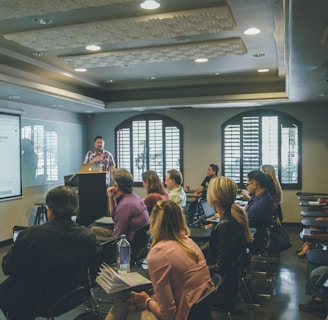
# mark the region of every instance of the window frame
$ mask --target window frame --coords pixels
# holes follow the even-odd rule
[[[149,138],[148,133],[149,125],[148,127],[149,121],[155,120],[159,120],[163,122],[162,133],[162,139],[165,146],[165,138],[166,140],[165,129],[167,127],[176,127],[179,131],[179,144],[180,148],[179,153],[179,168],[166,167],[165,147],[163,148],[162,158],[163,182],[164,184],[166,172],[171,169],[179,169],[183,176],[183,165],[184,161],[183,148],[183,127],[180,123],[173,119],[164,115],[156,114],[149,113],[130,117],[122,122],[116,126],[114,130],[115,138],[115,153],[116,165],[119,166],[119,159],[118,155],[120,150],[118,144],[118,131],[124,129],[129,129],[130,133],[130,150],[133,150],[133,121],[146,121],[146,152],[146,166],[145,171],[150,170],[149,167]],[[133,163],[136,156],[130,153],[130,166],[132,175],[134,175],[133,169],[134,167]],[[142,187],[142,181],[134,181],[134,187]]]
[[[247,111],[234,116],[223,123],[221,127],[222,141],[221,147],[222,151],[222,175],[225,175],[226,168],[225,161],[225,130],[228,126],[235,125],[240,125],[240,137],[239,141],[240,145],[240,168],[239,172],[240,180],[237,187],[244,188],[244,182],[246,178],[243,174],[244,168],[242,153],[243,155],[243,132],[242,123],[244,117],[259,117],[260,119],[259,123],[261,123],[262,117],[273,116],[277,116],[278,118],[278,170],[276,170],[278,179],[281,184],[282,189],[287,190],[297,190],[302,188],[302,126],[300,121],[291,116],[281,112],[272,110],[265,110],[262,109],[258,110]],[[297,173],[298,175],[297,183],[281,183],[282,166],[281,164],[282,142],[281,138],[282,134],[281,129],[279,130],[284,123],[289,123],[289,128],[293,124],[297,125],[298,153]],[[260,141],[259,150],[260,150],[259,159],[259,164],[271,164],[269,163],[262,163],[262,141]],[[261,140],[262,129],[260,125],[259,132],[259,140]]]

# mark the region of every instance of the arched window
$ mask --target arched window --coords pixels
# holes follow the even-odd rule
[[[257,110],[240,114],[229,120],[222,125],[223,149],[223,166],[222,171],[224,175],[232,178],[240,187],[244,186],[248,172],[252,170],[257,169],[263,164],[270,164],[275,168],[277,175],[283,189],[301,189],[301,124],[295,119],[287,115],[280,112],[264,110]]]
[[[161,115],[149,114],[144,114],[126,120],[115,128],[116,144],[116,157],[117,167],[125,168],[133,174],[135,185],[141,185],[142,180],[141,176],[144,171],[151,170],[155,170],[163,182],[168,169],[177,169],[183,172],[182,138],[183,134],[182,126],[172,119]]]

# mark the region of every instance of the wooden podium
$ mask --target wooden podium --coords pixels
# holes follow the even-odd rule
[[[87,173],[83,173],[79,172],[81,173],[77,173],[78,194],[79,200],[79,210],[78,221],[80,225],[88,226],[95,221],[94,220],[103,216],[108,215],[108,200],[106,192],[106,172]]]

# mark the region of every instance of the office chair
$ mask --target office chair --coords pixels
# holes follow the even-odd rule
[[[216,312],[225,314],[229,320],[233,320],[231,314],[235,307],[238,301],[241,310],[243,314],[244,319],[248,319],[248,309],[245,303],[242,293],[243,268],[247,262],[248,258],[248,250],[244,250],[237,259],[231,266],[228,274],[223,277],[219,289],[213,298],[212,303],[212,310]]]
[[[195,302],[189,312],[187,320],[200,320],[198,319],[206,320],[210,320],[212,319],[211,306],[213,297],[222,282],[221,276],[219,274],[215,274],[211,277],[215,285],[213,289],[203,296],[197,301]]]
[[[88,309],[97,313],[98,305],[93,293],[92,287],[90,282],[89,267],[89,262],[85,260],[75,263],[59,264],[49,268],[47,271],[44,284],[43,301],[43,311],[40,316],[47,318],[49,320],[53,320],[57,317],[67,312],[84,303],[88,304]]]
[[[149,247],[150,240],[149,229],[149,225],[147,225],[143,227],[136,230],[135,233],[133,240],[131,243],[131,265],[147,256]]]

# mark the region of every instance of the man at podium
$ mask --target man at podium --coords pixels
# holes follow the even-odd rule
[[[95,163],[96,165],[99,169],[99,171],[105,171],[107,172],[106,177],[106,185],[109,186],[110,184],[110,173],[115,167],[115,163],[113,155],[108,151],[104,149],[105,142],[102,136],[96,136],[94,140],[95,149],[93,150],[89,150],[86,155],[83,163]]]

